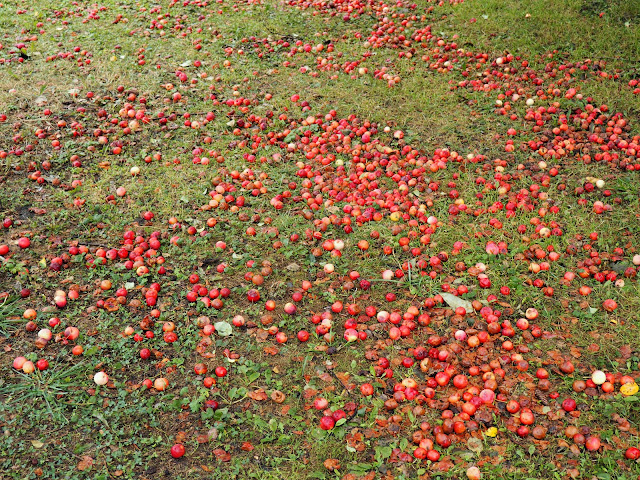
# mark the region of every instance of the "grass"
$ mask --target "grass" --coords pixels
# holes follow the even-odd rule
[[[623,459],[624,448],[638,445],[638,398],[572,392],[572,381],[597,369],[637,376],[640,361],[638,323],[640,291],[636,278],[624,278],[624,287],[590,278],[563,284],[563,273],[583,269],[589,242],[603,259],[603,268],[628,268],[639,246],[637,173],[613,168],[604,162],[584,163],[571,155],[545,161],[561,166],[559,175],[545,179],[538,152],[520,149],[520,144],[546,136],[550,147],[560,114],[586,108],[587,101],[562,97],[569,85],[625,117],[632,135],[638,135],[639,103],[629,80],[640,79],[639,1],[574,0],[430,2],[390,5],[388,14],[376,16],[377,3],[367,3],[361,15],[344,22],[338,8],[304,8],[272,0],[253,2],[128,4],[109,0],[95,6],[9,0],[0,6],[0,116],[0,153],[25,148],[23,155],[0,155],[0,218],[12,218],[13,226],[0,229],[0,244],[11,247],[0,267],[0,369],[0,470],[3,478],[350,478],[464,478],[467,466],[477,464],[487,478],[570,478],[630,479],[640,475],[639,464]],[[441,424],[439,408],[417,411],[409,401],[392,413],[384,407],[396,381],[410,375],[425,383],[427,373],[397,365],[414,347],[468,325],[439,308],[429,310],[433,323],[396,342],[388,341],[388,325],[367,323],[368,340],[349,345],[341,339],[346,312],[334,315],[336,339],[329,343],[316,335],[310,316],[328,310],[335,301],[402,312],[441,292],[443,284],[470,287],[464,298],[486,302],[488,294],[498,295],[497,307],[515,322],[532,305],[540,311],[539,327],[555,334],[527,342],[530,365],[549,369],[560,400],[570,395],[583,405],[580,417],[557,415],[557,402],[536,388],[533,379],[509,366],[499,392],[534,402],[539,423],[550,429],[546,440],[520,439],[512,430],[513,420],[494,411],[472,436],[482,440],[482,452],[471,451],[464,435],[442,452],[441,462],[395,461],[399,452],[412,453],[411,435],[424,422]],[[400,156],[405,144],[430,160],[438,148],[487,158],[478,162],[449,162],[446,169],[425,172],[406,197],[442,222],[423,246],[415,225],[388,217],[363,224],[352,216],[353,235],[339,223],[348,201],[327,202],[330,188],[341,189],[335,165],[321,166],[290,146],[303,140],[291,134],[309,114],[321,118],[334,108],[354,131],[367,120],[378,127],[373,142]],[[526,96],[537,94],[532,83],[500,77],[498,66],[486,64],[462,75],[473,60],[457,58],[446,73],[430,67],[439,56],[461,49],[494,58],[511,54],[528,60],[548,89],[559,81],[563,95],[553,99],[536,99],[536,107],[559,101],[559,112],[537,132],[532,131],[523,99],[511,101],[513,119],[496,111],[497,96],[519,86]],[[146,237],[159,231],[167,275],[138,275],[118,261],[88,269],[99,248],[119,248],[126,229]],[[397,28],[404,14],[417,16],[404,35],[429,25],[431,34],[456,48],[418,41],[403,50],[390,41],[375,49],[365,43],[384,17],[392,15]],[[510,219],[503,210],[471,216],[449,216],[453,189],[471,210],[511,201],[535,182],[548,195]],[[143,293],[155,281],[161,282],[154,338],[137,342],[122,333],[129,324],[137,331],[148,312]],[[185,300],[193,273],[208,290],[226,287],[232,292],[220,310]],[[313,165],[309,194],[322,196],[322,206],[313,212],[305,199],[287,200],[279,211],[269,201],[286,190],[302,194],[301,162]],[[249,324],[228,336],[214,335],[204,349],[196,318],[227,322],[240,313]],[[257,272],[271,261],[260,295],[279,304],[270,319],[262,305],[246,302],[247,270]],[[22,311],[35,307],[39,329],[54,315],[62,320],[51,342],[39,350],[35,333],[25,331]],[[563,433],[568,424],[590,428],[607,445],[595,455],[578,448]],[[326,433],[317,427],[320,415],[310,404],[321,395],[333,409],[346,409],[348,422]],[[443,251],[450,256],[435,279],[419,273],[416,258],[398,245],[404,235],[427,262]],[[533,244],[562,253],[548,271],[532,274],[525,254]],[[414,166],[408,163],[373,169],[382,194],[400,188],[392,175],[406,176]],[[236,188],[223,193],[246,196],[246,208],[208,208],[212,190],[221,185]],[[118,112],[128,103],[145,110],[150,122],[127,135]],[[201,362],[230,370],[213,388],[205,388],[193,366]],[[52,368],[29,375],[10,368],[14,357],[47,358]],[[563,83],[544,69],[589,60],[589,68]],[[483,290],[475,277],[454,267],[457,262],[485,264],[493,286]],[[573,194],[589,177],[604,179],[613,196]],[[285,315],[281,308],[306,279],[313,283],[294,316]],[[327,149],[345,163],[346,176],[363,174],[340,142],[333,139]],[[112,313],[95,305],[127,284],[127,302]],[[325,238],[345,238],[343,256],[313,255]],[[81,296],[63,309],[53,307],[54,291],[77,285]],[[48,266],[74,243],[89,246],[88,254],[72,256],[57,273]],[[70,325],[79,327],[84,354],[76,358],[61,332]],[[535,239],[535,221],[557,221],[564,235]],[[373,365],[383,355],[394,362],[394,380],[376,378]],[[557,354],[574,360],[578,374],[566,378],[556,372]],[[380,272],[413,262],[410,272],[393,282],[380,281]],[[345,288],[342,277],[355,269],[374,286]],[[486,92],[458,86],[462,81],[486,78],[499,88]],[[508,253],[495,256],[484,251],[488,240],[508,243]],[[175,322],[178,341],[166,344],[161,327],[164,321]],[[141,384],[159,377],[168,377],[170,387],[162,393]],[[114,384],[99,388],[90,380],[98,370],[106,370]],[[384,66],[401,81],[392,87],[373,73]],[[167,453],[174,442],[184,443],[188,454],[176,461]],[[264,331],[274,325],[290,337],[281,345]],[[357,388],[366,381],[375,384],[376,395],[365,399]],[[596,199],[615,205],[611,213],[593,214]],[[305,45],[323,44],[322,52],[286,54]],[[216,117],[197,130],[185,125],[185,120],[202,122],[209,111]],[[610,314],[600,307],[606,298],[615,298],[620,307]],[[531,284],[537,279],[556,290],[550,298]],[[282,137],[261,149],[251,149],[257,135],[265,143],[278,133]],[[313,183],[320,172],[334,183],[323,190]],[[323,58],[342,68],[329,72],[316,69]],[[511,194],[501,193],[498,172],[507,175]],[[247,146],[238,120],[253,123]],[[10,52],[20,42],[26,43],[20,64]],[[491,342],[491,354],[504,355],[499,335]],[[613,414],[629,419],[631,429],[619,430]],[[301,328],[313,333],[308,344],[294,339]],[[29,235],[32,247],[20,251],[15,241]],[[616,247],[625,249],[621,261],[606,260]],[[38,184],[27,176],[40,169],[47,181]],[[276,389],[287,397],[281,405],[269,397]],[[227,105],[227,99],[248,98],[250,105]],[[576,293],[583,283],[594,290],[587,298]],[[140,360],[142,346],[153,349],[151,360]],[[192,164],[194,156],[211,158],[209,166]],[[249,116],[270,117],[264,130]],[[495,439],[483,434],[490,424],[499,427]],[[367,252],[355,246],[361,238],[371,242]],[[597,153],[585,139],[580,153]],[[99,290],[105,278],[114,284],[109,292]],[[554,409],[545,417],[539,397]],[[339,469],[326,468],[326,459],[338,460]],[[163,126],[157,114],[176,115]],[[515,151],[504,151],[508,138],[514,138]],[[327,262],[335,265],[335,274],[322,273]],[[221,403],[217,411],[206,407],[207,399]],[[459,240],[467,244],[457,255],[452,251]],[[322,241],[307,239],[312,232],[322,232]],[[150,223],[141,218],[146,210],[155,213]],[[32,291],[25,299],[17,295],[24,286]],[[492,218],[504,223],[500,230],[489,225]],[[399,298],[391,304],[384,296],[391,291]],[[393,247],[393,255],[381,254],[384,245]],[[258,180],[266,191],[254,197]],[[561,208],[543,217],[539,209]],[[225,252],[215,247],[217,240],[228,244]],[[510,296],[499,294],[502,285],[511,288]],[[296,93],[310,108],[290,99]],[[268,398],[253,399],[260,388]],[[345,73],[347,62],[360,62]],[[71,165],[75,154],[83,165]],[[585,240],[595,230],[598,240]],[[122,154],[112,153],[121,141]],[[162,159],[144,160],[159,152]]]
[[[20,310],[16,306],[17,298],[5,297],[0,306],[0,334],[6,337],[15,332],[23,322]]]

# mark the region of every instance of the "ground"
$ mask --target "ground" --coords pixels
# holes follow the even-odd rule
[[[239,0],[88,3],[14,0],[0,2],[0,440],[0,478],[271,479],[556,478],[639,479],[640,283],[640,3],[636,0],[467,0],[386,2],[382,0]]]

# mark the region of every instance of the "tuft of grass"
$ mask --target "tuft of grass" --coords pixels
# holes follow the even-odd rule
[[[5,398],[5,406],[13,404],[27,407],[26,414],[33,410],[38,409],[42,404],[52,420],[59,424],[64,425],[70,422],[64,413],[65,403],[64,398],[72,394],[71,403],[78,403],[78,389],[82,388],[84,384],[81,379],[86,376],[87,366],[83,363],[69,366],[63,365],[57,365],[52,368],[42,371],[37,370],[32,374],[28,375],[18,371],[14,373],[14,378],[3,379],[0,385],[0,396]]]
[[[18,297],[14,296],[8,296],[4,298],[0,304],[0,335],[7,337],[11,335],[24,323],[18,303]]]

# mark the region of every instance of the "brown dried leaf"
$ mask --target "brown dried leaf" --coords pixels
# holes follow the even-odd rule
[[[261,388],[249,393],[248,392],[249,399],[250,398],[256,401],[265,401],[268,397],[264,389]]]
[[[80,461],[77,465],[77,469],[80,471],[84,471],[89,469],[93,466],[94,462],[94,459],[89,456],[86,455],[82,456]]]
[[[269,335],[268,331],[260,329],[256,334],[256,337],[258,342],[264,342],[269,336]]]
[[[373,430],[373,429],[368,428],[364,430],[364,436],[368,439],[372,438],[376,438],[380,436],[380,434],[377,430]]]
[[[621,355],[623,359],[628,359],[631,355],[632,351],[630,346],[628,345],[624,345],[620,347],[620,355]]]
[[[313,389],[305,389],[303,393],[303,397],[306,399],[312,398],[313,397],[318,393],[317,390]]]

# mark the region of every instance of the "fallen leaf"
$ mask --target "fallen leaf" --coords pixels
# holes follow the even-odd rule
[[[466,312],[473,312],[473,307],[470,301],[465,300],[455,296],[449,293],[441,292],[440,295],[449,306],[455,310],[455,309],[459,307],[463,307]]]
[[[303,396],[306,400],[307,399],[314,397],[317,393],[317,390],[313,389],[309,388],[311,389],[305,389],[303,392]]]
[[[215,323],[214,326],[217,333],[222,336],[229,336],[231,335],[233,330],[231,324],[228,324],[230,323],[224,321],[220,321]]]
[[[619,350],[621,355],[623,359],[628,359],[631,355],[631,347],[628,345],[622,345]]]
[[[263,388],[262,390],[261,388],[254,391],[248,393],[249,398],[250,398],[256,401],[265,401],[268,397],[266,393]]]
[[[93,466],[94,462],[93,458],[85,455],[81,457],[81,461],[77,464],[77,469],[80,471],[84,471],[89,469]]]

